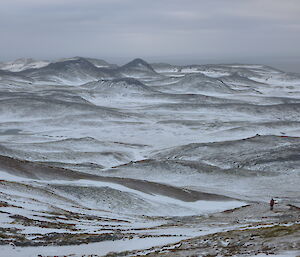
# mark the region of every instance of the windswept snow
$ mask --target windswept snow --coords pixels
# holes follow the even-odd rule
[[[106,254],[110,252],[136,251],[153,254],[167,244],[165,252],[180,248],[179,241],[203,235],[222,232],[225,228],[235,229],[258,222],[267,221],[273,226],[278,219],[293,223],[299,206],[300,162],[300,75],[283,72],[268,66],[244,64],[194,65],[181,66],[162,63],[152,65],[139,58],[121,66],[111,64],[101,59],[74,57],[50,62],[25,59],[0,64],[0,231],[1,251],[8,256],[63,255]],[[278,200],[281,209],[276,213],[269,212],[268,201],[272,196]],[[282,253],[281,248],[273,253]]]
[[[29,58],[30,59],[22,58],[14,61],[8,62],[4,62],[0,63],[0,70],[5,70],[13,72],[18,72],[29,69],[36,69],[41,68],[48,65],[51,62],[47,61],[39,61]]]

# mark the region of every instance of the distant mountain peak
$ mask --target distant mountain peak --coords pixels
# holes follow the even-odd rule
[[[80,57],[78,58],[73,58],[63,59],[56,62],[51,63],[47,66],[50,68],[55,68],[64,69],[68,67],[79,66],[82,68],[85,67],[92,67],[96,68],[93,64],[84,58]]]
[[[92,58],[88,57],[76,56],[75,57],[65,58],[58,60],[57,62],[74,61],[81,61],[79,60],[87,61],[94,65],[95,67],[102,68],[115,68],[119,67],[115,64],[108,63],[108,62],[102,59]]]
[[[153,72],[155,72],[151,65],[142,59],[141,58],[137,58],[128,63],[121,67],[125,68],[129,68],[141,70],[149,70]]]

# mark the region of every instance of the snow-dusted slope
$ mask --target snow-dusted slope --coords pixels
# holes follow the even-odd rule
[[[47,61],[39,61],[29,58],[22,58],[14,61],[8,62],[4,62],[0,63],[0,69],[2,70],[6,70],[14,72],[17,72],[25,70],[30,69],[40,68],[46,66],[51,62]]]
[[[94,92],[95,93],[101,94],[106,96],[110,95],[111,96],[118,95],[122,96],[139,95],[154,93],[155,91],[141,82],[135,79],[131,78],[121,78],[119,79],[107,80],[103,79],[96,82],[91,82],[84,85],[85,88]]]
[[[150,64],[149,64],[145,61],[139,58],[137,58],[126,64],[118,68],[118,72],[124,76],[128,77],[139,78],[145,78],[158,77],[159,75],[151,66]]]
[[[290,74],[262,65],[246,65],[238,64],[177,66],[166,64],[149,64],[139,58],[119,67],[98,59],[75,57],[52,62],[43,67],[28,65],[21,71],[0,70],[0,244],[12,243],[22,246],[30,246],[79,244],[78,251],[85,253],[86,243],[97,242],[98,250],[105,244],[110,250],[114,244],[139,242],[152,239],[150,247],[171,238],[175,242],[200,235],[204,231],[219,231],[257,220],[261,221],[253,208],[247,213],[246,218],[232,217],[224,220],[223,215],[235,214],[235,210],[221,212],[233,208],[238,208],[247,203],[260,205],[260,216],[265,217],[264,209],[270,197],[277,197],[282,205],[299,205],[300,172],[299,168],[300,104],[300,77],[296,74]],[[63,252],[70,256],[72,251],[68,249]]]
[[[44,82],[49,83],[78,85],[83,84],[87,82],[96,80],[101,78],[112,77],[111,71],[98,68],[84,58],[74,58],[76,59],[65,60],[51,63],[47,66],[39,69],[34,69],[23,71],[22,74],[31,78],[41,83]]]
[[[95,66],[99,68],[115,68],[119,67],[115,64],[111,64],[106,61],[102,59],[93,58],[85,57],[75,56],[77,57],[63,58],[56,61],[57,62],[63,62],[67,61],[84,59],[88,61],[94,65]]]
[[[186,75],[177,82],[162,87],[163,90],[167,90],[171,92],[173,91],[177,92],[190,93],[205,93],[209,94],[218,93],[234,93],[234,90],[232,89],[226,84],[221,80],[216,78],[212,78],[200,73],[196,74],[188,74]]]

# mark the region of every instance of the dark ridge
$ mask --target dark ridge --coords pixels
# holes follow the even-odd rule
[[[19,72],[15,72],[3,70],[0,69],[0,81],[4,79],[11,80],[20,79],[30,82],[30,83],[33,82],[31,78],[23,75]],[[4,77],[1,77],[2,76]]]
[[[145,160],[134,161],[116,166],[112,167],[107,171],[113,171],[111,172],[120,171],[123,169],[127,169],[126,172],[127,174],[134,169],[140,170],[142,171],[157,170],[161,172],[165,171],[169,171],[171,175],[175,175],[176,172],[187,175],[191,172],[203,173],[212,174],[219,174],[234,175],[239,177],[244,176],[242,177],[265,176],[270,176],[276,174],[271,172],[267,174],[260,171],[251,170],[247,169],[242,169],[232,168],[226,169],[213,165],[204,163],[204,162],[176,159],[143,159]],[[185,171],[187,167],[190,171]]]
[[[110,82],[115,83],[120,83],[118,82],[125,83],[128,85],[133,85],[138,87],[135,88],[139,88],[144,90],[154,92],[158,92],[154,90],[147,86],[143,83],[136,79],[134,78],[126,77],[124,78],[120,78],[114,79]]]
[[[143,83],[138,80],[134,78],[126,77],[128,78],[119,78],[111,80],[111,82],[115,82],[116,83],[120,82],[124,82],[128,84],[138,85],[142,86],[146,86]]]
[[[0,75],[15,75],[19,72],[13,72],[6,70],[4,70],[0,69]]]
[[[226,164],[226,167],[248,169],[259,171],[266,171],[270,175],[274,172],[285,172],[287,164],[290,169],[297,169],[300,158],[299,152],[300,148],[300,141],[298,137],[278,136],[268,135],[264,136],[256,135],[256,136],[244,139],[218,142],[208,143],[193,143],[158,151],[152,155],[152,158],[180,160],[184,160],[192,156],[197,162],[209,161],[209,163],[217,166]]]
[[[11,113],[31,116],[44,117],[45,115],[45,110],[48,114],[48,117],[61,117],[60,114],[66,117],[70,117],[78,115],[78,113],[84,113],[94,115],[98,117],[106,117],[110,116],[127,118],[137,116],[130,113],[126,113],[114,108],[96,105],[89,103],[81,102],[67,101],[59,99],[50,99],[46,97],[39,97],[37,96],[27,97],[22,97],[6,99],[0,99],[0,112],[3,111]],[[65,112],[61,112],[62,109]]]
[[[256,134],[256,135],[251,137],[235,140],[231,140],[218,142],[202,143],[192,143],[185,145],[178,146],[171,148],[165,150],[171,150],[181,148],[185,148],[186,150],[190,150],[198,147],[205,146],[216,146],[214,147],[224,146],[235,145],[241,143],[248,142],[252,142],[265,144],[266,140],[268,142],[273,142],[277,140],[289,142],[293,142],[297,144],[300,143],[300,137],[285,136],[269,135],[263,135]],[[296,141],[293,140],[298,140]]]
[[[145,61],[139,58],[137,58],[128,63],[120,67],[121,71],[123,69],[141,69],[141,67],[143,67],[145,71],[146,70],[156,73],[155,71],[150,64],[149,64]]]
[[[179,83],[192,82],[197,82],[202,83],[204,82],[219,83],[221,82],[224,86],[228,87],[230,90],[230,87],[222,81],[219,79],[221,78],[216,78],[210,77],[202,73],[190,73],[192,74],[187,74],[183,77],[182,78],[179,82]]]
[[[83,85],[83,87],[96,90],[99,92],[103,92],[107,94],[115,94],[122,93],[122,92],[126,94],[141,92],[148,93],[159,93],[161,92],[155,90],[136,79],[128,77],[122,77],[124,78],[106,79],[101,79],[97,81],[95,81],[89,82]]]
[[[151,195],[156,194],[162,195],[188,202],[192,202],[200,200],[223,201],[229,201],[234,199],[232,198],[220,195],[202,192],[171,186],[166,184],[162,184],[154,182],[149,182],[145,180],[141,180],[125,178],[112,177],[108,177],[89,174],[84,173],[68,169],[55,167],[44,165],[40,163],[16,159],[6,156],[0,155],[0,168],[4,171],[12,175],[34,179],[41,180],[75,180],[84,179],[96,181],[100,181],[119,184],[135,190],[143,192]]]
[[[106,66],[106,68],[110,68],[115,69],[113,68],[118,68],[118,65],[109,63],[106,61],[102,59],[90,58],[85,58],[86,60],[90,62],[97,67],[98,66]],[[81,58],[83,57],[79,57],[77,58]],[[103,68],[105,67],[100,67]]]
[[[233,81],[237,81],[247,83],[252,83],[249,85],[253,84],[262,85],[266,85],[266,84],[261,82],[255,81],[251,79],[247,78],[249,77],[242,76],[237,72],[235,72],[231,74],[226,76],[227,75],[217,78],[223,81],[229,81],[229,82]]]
[[[98,70],[92,63],[83,58],[80,58],[76,59],[61,61],[51,63],[48,65],[44,67],[36,69],[29,69],[24,71],[18,72],[20,73],[24,73],[24,74],[39,70],[40,71],[51,71],[49,70],[56,71],[61,71],[67,69],[73,68],[77,66],[77,68],[85,69],[89,69]]]
[[[113,69],[109,68],[98,68],[93,64],[84,58],[80,58],[69,60],[55,62],[48,65],[44,67],[35,69],[30,69],[19,72],[21,74],[31,77],[31,76],[36,77],[40,77],[38,76],[44,77],[55,76],[62,77],[65,75],[74,76],[73,72],[79,72],[83,75],[87,75],[93,77],[97,79],[117,76],[117,72]]]

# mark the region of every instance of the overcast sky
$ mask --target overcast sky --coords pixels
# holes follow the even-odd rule
[[[300,72],[300,0],[295,0],[0,0],[0,36],[1,62],[22,57],[32,57],[36,59],[52,59],[75,56],[85,56],[103,58],[111,62],[124,63],[135,57],[141,57],[149,61],[166,61],[176,63],[215,63],[234,62],[275,64],[275,66]]]

